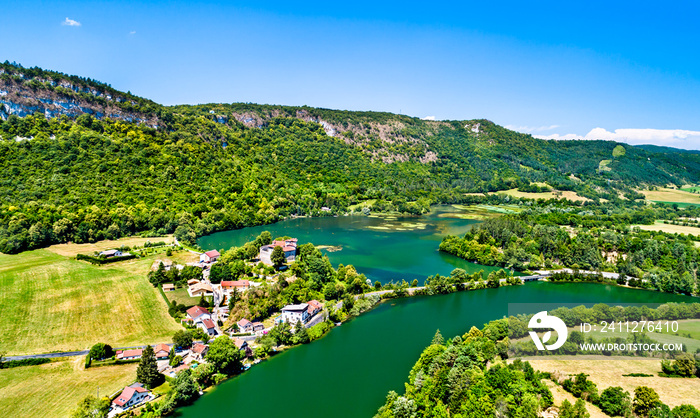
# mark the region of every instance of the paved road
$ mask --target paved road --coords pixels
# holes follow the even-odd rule
[[[85,350],[81,351],[73,351],[67,352],[49,353],[28,355],[12,356],[5,357],[5,361],[38,358],[54,358],[69,357],[87,355],[89,352],[89,350]],[[142,349],[146,347],[146,345],[137,346],[123,347],[113,348],[114,351],[119,350],[133,349],[142,348]],[[164,343],[170,346],[173,344],[171,343]],[[154,347],[157,344],[153,344]]]

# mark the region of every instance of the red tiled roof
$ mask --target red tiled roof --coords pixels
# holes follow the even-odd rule
[[[188,315],[192,318],[196,318],[202,315],[206,314],[210,314],[208,310],[204,308],[198,306],[194,306],[186,311]]]
[[[118,358],[120,354],[121,358],[128,357],[134,357],[141,356],[143,352],[143,349],[134,349],[132,350],[125,350],[120,353],[118,353]]]
[[[157,344],[154,348],[154,352],[157,353],[160,351],[163,351],[170,352],[170,347],[166,344]]]
[[[284,246],[283,249],[284,252],[296,251],[296,247],[294,246]]]
[[[249,287],[250,285],[249,281],[247,280],[240,280],[238,281],[222,281],[221,284],[222,288],[233,287]]]
[[[240,349],[245,345],[247,345],[246,341],[238,339],[234,339],[234,343],[238,349]]]
[[[307,302],[308,306],[307,311],[310,315],[322,309],[322,307],[319,301],[315,300],[312,300]]]
[[[215,326],[212,320],[208,319],[203,319],[202,322],[207,329],[214,329],[215,327]]]
[[[192,348],[192,352],[199,354],[203,353],[208,347],[208,346],[199,343],[195,343]]]
[[[242,328],[247,326],[252,323],[248,320],[244,318],[237,322],[238,326]]]
[[[148,390],[142,387],[125,387],[124,391],[112,402],[121,407],[122,407],[131,400],[135,393],[141,393],[148,392]]]
[[[204,253],[206,255],[211,258],[218,257],[220,256],[220,253],[216,250],[212,250]]]

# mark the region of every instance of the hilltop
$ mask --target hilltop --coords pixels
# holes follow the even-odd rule
[[[662,152],[608,141],[547,141],[506,129],[487,120],[433,121],[382,112],[362,112],[245,103],[163,106],[90,79],[5,63],[0,66],[0,227],[0,251],[12,253],[66,241],[79,243],[140,233],[161,234],[174,232],[180,240],[192,243],[199,236],[222,230],[273,222],[287,216],[342,213],[365,202],[370,210],[423,213],[434,203],[511,200],[512,196],[478,194],[518,188],[521,192],[572,191],[588,199],[583,204],[598,204],[601,200],[630,202],[645,197],[635,190],[656,186],[694,184],[700,182],[700,155],[666,149]]]

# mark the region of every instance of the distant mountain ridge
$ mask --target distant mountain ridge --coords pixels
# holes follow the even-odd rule
[[[635,147],[610,141],[547,141],[507,129],[485,119],[458,121],[431,121],[383,112],[358,112],[294,106],[262,105],[242,103],[164,106],[89,79],[5,63],[0,68],[0,252],[16,252],[57,242],[85,242],[143,232],[156,234],[175,233],[181,241],[194,242],[197,237],[218,231],[274,222],[285,216],[338,214],[365,205],[372,211],[426,212],[431,204],[511,200],[509,196],[485,196],[481,193],[517,188],[524,192],[557,190],[574,192],[589,199],[588,204],[597,204],[603,199],[621,204],[643,198],[636,187],[700,184],[700,154]]]

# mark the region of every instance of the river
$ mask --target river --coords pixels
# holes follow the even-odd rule
[[[484,323],[508,315],[508,303],[536,302],[541,303],[653,303],[672,301],[698,301],[691,297],[589,283],[557,283],[533,282],[524,285],[395,300],[382,304],[375,309],[332,330],[323,338],[306,345],[293,348],[253,367],[248,371],[216,387],[193,405],[180,411],[181,417],[190,418],[209,416],[234,417],[246,416],[265,417],[371,417],[382,404],[389,389],[403,392],[403,385],[411,368],[438,328],[446,338],[465,333],[473,326],[481,327]]]
[[[482,269],[487,273],[498,268],[474,264],[454,256],[439,252],[438,247],[444,235],[462,235],[479,221],[460,218],[463,214],[451,206],[436,207],[428,214],[421,216],[394,217],[353,215],[349,216],[288,219],[274,224],[220,232],[200,238],[198,243],[205,250],[217,249],[221,251],[253,240],[263,231],[270,231],[273,238],[285,235],[298,238],[300,243],[310,242],[318,246],[336,246],[340,251],[324,250],[334,267],[351,264],[373,282],[377,280],[383,282],[418,279],[421,285],[426,277],[436,274],[448,275],[454,268],[461,267],[471,274]]]

